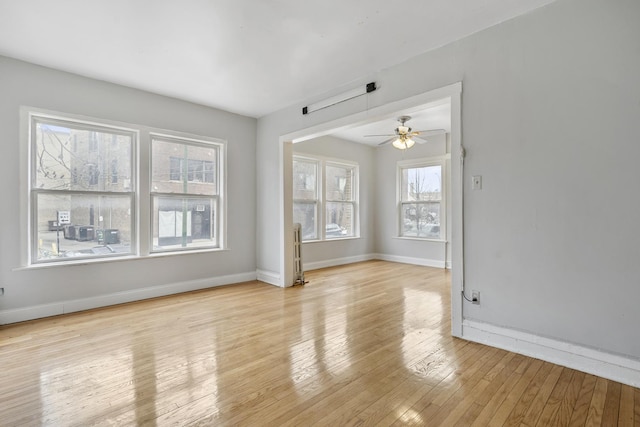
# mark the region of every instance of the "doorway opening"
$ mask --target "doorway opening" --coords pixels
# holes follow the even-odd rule
[[[446,266],[450,266],[452,272],[451,291],[452,335],[462,336],[462,298],[461,294],[464,268],[462,253],[463,244],[462,223],[462,158],[463,152],[461,144],[461,82],[452,85],[377,107],[290,134],[282,136],[280,141],[282,157],[281,169],[283,186],[282,191],[283,208],[281,212],[282,230],[281,276],[284,280],[284,286],[293,285],[293,244],[290,231],[293,227],[293,188],[292,181],[295,144],[316,140],[320,138],[334,138],[361,143],[368,143],[362,140],[367,133],[377,127],[381,127],[388,133],[389,123],[393,123],[400,116],[410,116],[423,119],[432,118],[438,113],[447,116],[438,118],[441,122],[416,126],[434,127],[446,129],[443,158],[448,161],[446,169],[449,183],[449,196],[447,200],[447,231],[443,239],[443,256]],[[404,160],[410,160],[413,155],[411,149],[400,152],[385,146],[376,149],[376,154],[387,149],[382,157],[389,155],[402,155]],[[395,215],[390,219],[388,215],[379,220],[387,223],[391,221],[391,228],[399,226]],[[378,178],[393,181],[392,187],[395,188],[397,175],[395,171],[390,177]],[[424,154],[425,148],[416,148],[413,153]],[[381,142],[373,140],[370,145],[375,146]],[[339,152],[331,157],[339,158]],[[397,171],[394,160],[393,170]],[[374,229],[370,227],[362,233]]]

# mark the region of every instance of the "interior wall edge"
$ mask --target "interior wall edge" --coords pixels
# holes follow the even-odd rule
[[[274,271],[270,271],[258,269],[256,272],[256,280],[275,286],[282,287],[279,273]]]

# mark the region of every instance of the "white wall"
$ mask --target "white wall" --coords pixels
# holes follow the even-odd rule
[[[366,145],[355,143],[330,136],[325,136],[301,142],[293,145],[294,154],[307,154],[359,163],[359,204],[360,238],[303,243],[303,260],[305,270],[346,263],[373,258],[375,247],[375,238],[376,232],[374,228],[376,184],[375,149]]]
[[[279,274],[281,268],[279,227],[280,201],[264,193],[280,186],[280,136],[373,108],[462,80],[463,84],[462,136],[467,152],[464,187],[465,273],[467,289],[481,290],[481,306],[464,305],[463,315],[466,319],[573,345],[623,355],[627,361],[640,359],[640,343],[636,326],[640,323],[640,265],[638,257],[640,199],[634,186],[640,181],[640,143],[640,25],[640,2],[633,0],[560,0],[538,10],[413,59],[401,65],[372,74],[326,95],[369,81],[379,82],[379,91],[303,117],[300,112],[301,104],[258,119],[258,201],[261,211],[258,220],[258,268]],[[483,175],[483,191],[470,192],[471,175]]]
[[[0,180],[3,184],[0,211],[0,286],[5,288],[5,294],[0,297],[0,324],[13,321],[184,290],[256,278],[255,239],[256,231],[256,177],[255,172],[256,120],[225,112],[33,65],[0,56],[0,157],[3,161],[0,170]],[[19,229],[20,205],[19,182],[25,179],[20,173],[20,127],[19,112],[22,105],[99,118],[226,139],[228,166],[228,251],[111,262],[96,264],[20,269]]]

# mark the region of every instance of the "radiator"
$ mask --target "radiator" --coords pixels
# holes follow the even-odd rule
[[[301,223],[294,223],[294,249],[294,276],[295,280],[294,285],[303,285],[308,282],[306,282],[304,276],[303,264],[302,255],[302,246],[301,227]]]

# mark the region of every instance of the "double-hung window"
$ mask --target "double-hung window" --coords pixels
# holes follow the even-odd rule
[[[143,126],[113,124],[95,119],[77,118],[50,113],[32,111],[25,108],[24,120],[28,125],[28,197],[25,206],[29,214],[24,234],[28,242],[25,263],[29,265],[122,256],[146,256],[157,253],[224,248],[224,177],[225,141],[176,133],[157,133]],[[143,183],[137,182],[142,173],[146,175]]]
[[[399,163],[398,172],[399,194],[398,201],[399,217],[399,235],[403,237],[427,239],[444,239],[445,209],[443,196],[444,192],[443,177],[444,162],[440,160],[433,160],[426,159]]]
[[[76,258],[92,258],[132,253],[136,238],[134,223],[135,195],[131,183],[134,178],[134,149],[137,143],[137,131],[130,129],[31,115],[29,124],[30,146],[30,262],[43,262]],[[105,235],[113,245],[104,245]]]
[[[294,223],[301,223],[302,240],[319,240],[318,225],[318,218],[320,201],[319,198],[318,176],[319,172],[319,161],[314,159],[309,158],[295,157],[293,164],[293,217]]]
[[[153,251],[180,250],[187,248],[214,248],[219,247],[220,185],[220,167],[216,168],[221,155],[221,144],[152,134],[152,183],[152,227]]]
[[[357,236],[358,194],[357,190],[358,180],[358,169],[357,164],[345,163],[307,156],[294,156],[293,165],[293,217],[294,223],[301,223],[303,241],[324,240]]]
[[[355,179],[357,169],[354,165],[350,165],[328,162],[325,165],[325,239],[344,237],[351,237],[355,235],[356,194]]]

